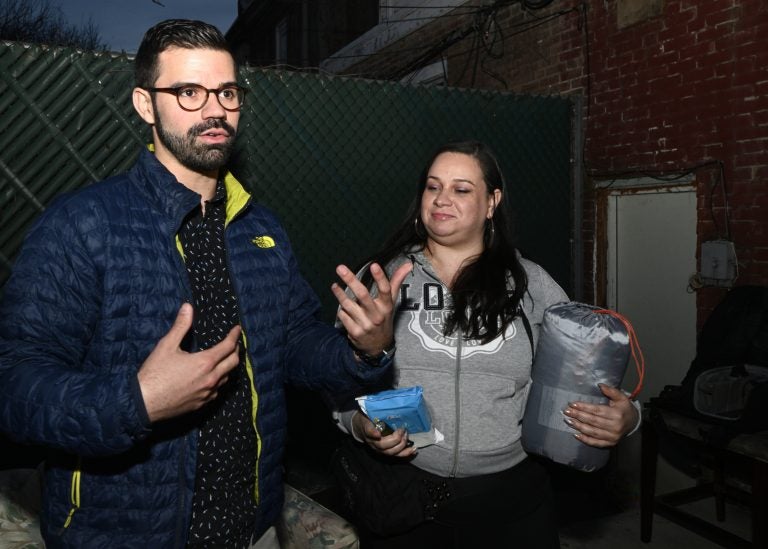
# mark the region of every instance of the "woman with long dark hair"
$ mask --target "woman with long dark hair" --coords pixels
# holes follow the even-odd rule
[[[399,308],[395,318],[396,351],[393,367],[392,387],[422,386],[434,423],[445,440],[417,449],[402,430],[384,436],[364,414],[353,410],[335,414],[342,429],[377,452],[410,463],[430,486],[442,486],[448,495],[431,518],[396,536],[361,530],[362,548],[494,547],[551,548],[559,546],[552,493],[545,470],[527,456],[521,444],[521,423],[530,384],[531,363],[544,311],[553,304],[568,300],[562,289],[540,266],[521,257],[514,244],[510,207],[501,170],[492,151],[481,142],[469,141],[445,144],[435,152],[419,182],[418,193],[403,223],[370,262],[392,272],[409,261],[414,267],[401,286]],[[613,446],[638,423],[638,413],[623,391],[608,387],[602,389],[610,401],[608,405],[574,403],[564,411],[564,419],[584,443],[600,447]],[[354,313],[354,302],[340,298],[340,318]],[[369,271],[360,278],[363,285],[373,286]]]

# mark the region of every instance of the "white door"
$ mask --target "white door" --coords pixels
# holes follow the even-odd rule
[[[696,326],[696,295],[688,289],[689,278],[696,272],[696,195],[694,189],[677,187],[664,190],[616,192],[609,197],[607,231],[608,243],[607,256],[608,306],[628,318],[634,327],[644,355],[647,369],[644,386],[639,399],[644,402],[660,393],[666,384],[680,384],[695,354]],[[637,379],[633,371],[628,371],[623,388],[633,390]]]
[[[688,287],[689,278],[696,272],[696,194],[693,186],[646,189],[618,190],[609,196],[607,214],[607,305],[625,316],[631,323],[637,335],[645,360],[646,369],[644,386],[638,399],[643,402],[659,394],[666,384],[680,384],[695,354],[696,330],[696,297]],[[620,469],[639,471],[640,439],[639,434],[623,442],[620,448]],[[662,487],[676,486],[684,479],[660,466],[659,480]],[[624,382],[624,389],[633,390],[637,381],[632,360]]]

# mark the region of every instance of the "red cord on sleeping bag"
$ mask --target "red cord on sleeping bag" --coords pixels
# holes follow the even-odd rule
[[[641,350],[637,336],[630,322],[623,316],[619,313],[615,311],[607,309],[598,309],[593,311],[598,314],[607,314],[617,319],[623,324],[627,331],[629,337],[631,353],[633,359],[635,363],[636,370],[638,377],[638,381],[635,388],[630,395],[630,399],[635,399],[641,390],[644,381],[645,369],[644,357]]]

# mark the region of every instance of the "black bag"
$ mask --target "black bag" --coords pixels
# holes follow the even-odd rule
[[[705,321],[698,339],[696,355],[681,385],[667,385],[657,399],[664,407],[706,422],[711,426],[701,433],[704,439],[716,444],[724,444],[739,434],[768,430],[768,318],[768,286],[741,286],[730,290]]]
[[[434,519],[440,506],[454,498],[451,480],[431,474],[412,465],[405,460],[382,455],[350,438],[346,438],[335,452],[331,462],[331,467],[341,489],[343,502],[348,511],[354,516],[356,522],[376,534],[391,535],[402,533],[420,524]]]
[[[768,429],[768,368],[743,364],[715,368],[699,373],[695,379],[693,398],[693,404],[696,411],[724,425],[731,427],[736,431],[749,433]]]

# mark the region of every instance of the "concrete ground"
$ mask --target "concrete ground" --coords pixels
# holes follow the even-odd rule
[[[624,442],[614,461],[622,466],[585,474],[571,471],[564,467],[548,465],[554,488],[559,518],[562,549],[716,549],[720,546],[658,515],[654,515],[652,539],[650,543],[643,543],[640,538],[639,484],[640,459],[640,436],[634,436]],[[286,462],[288,482],[336,512],[340,512],[333,482],[323,464],[331,455],[335,439],[340,436],[334,425],[326,431],[319,427],[314,439],[307,441],[307,432],[302,430],[302,443],[312,451],[303,453],[303,447],[289,451]],[[748,509],[735,504],[727,504],[725,528],[746,539],[751,538],[751,518]],[[674,471],[660,458],[656,489],[662,493],[691,486],[695,482],[688,477]],[[681,507],[713,523],[715,510],[714,499],[700,501]],[[298,418],[314,417],[313,415],[299,414]]]
[[[720,546],[658,515],[654,515],[651,542],[645,543],[640,540],[640,510],[635,492],[617,495],[604,490],[601,486],[596,487],[568,484],[561,481],[556,496],[560,521],[561,549],[716,549]],[[338,495],[326,476],[305,466],[289,467],[288,482],[305,490],[323,505],[343,514],[339,508]],[[737,504],[727,503],[726,508],[726,521],[720,525],[743,538],[751,539],[751,520],[749,509]],[[715,499],[706,499],[680,507],[711,522],[715,522]]]
[[[561,528],[561,549],[716,549],[720,546],[658,515],[654,516],[651,542],[643,543],[640,538],[640,511],[637,505],[616,514],[580,522],[574,522]],[[725,522],[719,525],[746,539],[750,539],[750,519],[749,510],[741,506],[727,504]],[[687,505],[682,508],[710,521],[714,522],[714,500],[703,500],[694,504]]]

